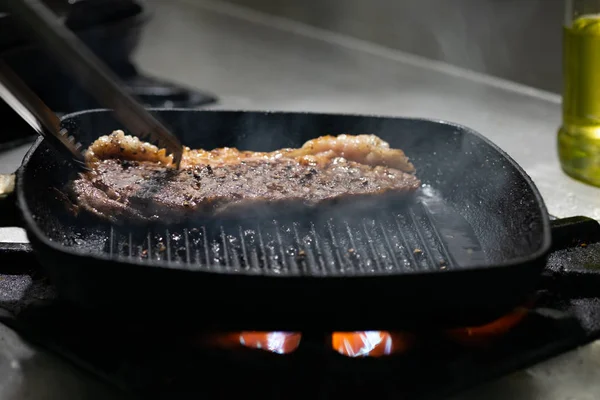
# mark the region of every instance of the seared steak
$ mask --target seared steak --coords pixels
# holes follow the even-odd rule
[[[378,200],[383,195],[402,195],[413,192],[421,185],[414,173],[414,168],[401,150],[389,148],[387,143],[372,135],[323,137],[307,142],[301,149],[283,149],[269,154],[226,148],[209,151],[185,149],[179,170],[172,167],[170,157],[154,146],[117,131],[109,136],[102,137],[92,144],[85,155],[91,169],[74,181],[71,188],[78,206],[112,222],[158,220],[173,223],[204,217],[246,216],[269,210],[288,212],[292,209],[313,208],[320,205],[367,199]]]

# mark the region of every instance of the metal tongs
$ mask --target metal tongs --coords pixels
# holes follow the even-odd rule
[[[65,28],[55,15],[44,4],[36,0],[4,0],[3,2],[11,14],[52,57],[74,76],[78,83],[103,106],[113,110],[117,118],[131,134],[141,138],[148,138],[173,156],[173,161],[178,169],[183,149],[179,140],[138,102],[123,89],[124,85],[120,83],[118,79],[72,32]],[[38,132],[47,137],[50,133],[56,140],[52,142],[67,151],[79,162],[83,161],[81,145],[65,131],[61,129],[57,116],[14,75],[4,66],[0,71],[0,79],[3,84],[0,88],[0,95],[6,101],[22,116],[27,113],[22,108],[28,109],[30,115],[24,117]],[[36,118],[38,123],[32,122],[32,113]]]
[[[28,88],[8,66],[4,62],[0,60],[0,97],[38,133],[51,143],[53,147],[67,158],[71,157],[77,166],[81,167],[85,167],[84,157],[82,153],[82,146],[66,129],[62,128],[60,120],[54,112],[46,106],[40,98]]]

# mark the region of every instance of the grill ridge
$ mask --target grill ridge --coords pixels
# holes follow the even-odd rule
[[[115,227],[108,228],[108,238],[105,251],[114,257],[131,258],[149,261],[164,258],[171,264],[185,265],[189,269],[203,270],[246,271],[253,274],[282,275],[300,276],[304,275],[319,276],[362,275],[389,273],[396,273],[459,268],[441,234],[435,217],[425,204],[419,203],[403,210],[385,210],[369,216],[359,215],[344,219],[333,216],[304,222],[274,220],[270,222],[246,223],[240,222],[230,227],[225,221],[217,225],[203,225],[196,228],[170,228],[141,236],[134,232]]]
[[[319,243],[320,241],[318,236],[313,222],[311,222],[311,229],[312,239],[308,242],[314,244],[313,248],[315,253],[317,257],[316,258],[318,262],[319,268],[319,274],[323,274],[326,270],[324,257]]]
[[[129,257],[132,257],[133,255],[133,241],[132,234],[130,231],[127,236],[128,237],[127,246],[127,252]]]
[[[263,266],[267,266],[267,261],[268,261],[266,253],[266,248],[264,244],[263,236],[260,224],[258,224],[257,227],[257,233],[259,241],[259,245],[258,249],[260,252],[259,260],[262,260],[262,264]],[[261,268],[261,262],[256,265],[258,266],[258,270],[260,271],[264,268]]]
[[[408,241],[405,234],[400,222],[399,216],[396,215],[394,218],[394,222],[397,228],[398,236],[400,240],[401,246],[402,251],[407,255],[404,259],[407,266],[410,270],[418,270],[418,263],[414,253],[411,249]]]
[[[365,255],[364,249],[361,244],[360,248],[355,240],[355,236],[352,232],[352,229],[347,221],[344,221],[345,232],[347,237],[349,238],[349,243],[351,246],[349,252],[354,255],[350,257],[354,266],[355,266],[355,270],[359,271],[360,273],[364,273],[365,269],[362,260],[367,260],[367,257]]]
[[[183,231],[185,248],[185,260],[186,264],[192,264],[192,261],[190,253],[189,234],[188,230],[186,227]]]
[[[308,249],[306,245],[300,240],[300,236],[298,232],[298,222],[293,222],[292,224],[294,235],[295,240],[299,248],[298,252],[300,260],[300,263],[303,267],[299,269],[299,273],[304,273],[310,270],[313,275],[317,273],[316,266],[316,261],[313,252]],[[308,259],[308,262],[305,260]]]
[[[370,234],[369,235],[369,230],[366,224],[365,220],[362,221],[362,226],[365,237],[367,240],[367,247],[370,252],[371,257],[368,259],[373,260],[376,267],[376,269],[372,269],[372,271],[376,270],[378,271],[382,271],[380,260],[374,247],[374,241]]]
[[[435,261],[432,256],[433,251],[430,245],[423,235],[423,229],[415,229],[416,235],[419,243],[421,243],[424,248],[422,253],[427,264],[428,264],[428,268],[435,269]],[[420,226],[420,223],[417,219],[415,214],[411,213],[409,216],[412,222],[412,226]]]
[[[224,256],[220,257],[217,251],[216,257],[217,259],[222,260],[226,268],[230,267],[229,257],[228,256],[232,253],[228,251],[229,246],[228,245],[228,239],[225,233],[223,226],[220,227],[220,231],[221,239],[219,249],[223,248],[222,249],[223,251],[223,255]],[[236,251],[235,250],[233,246],[231,246],[232,252]]]
[[[438,229],[436,229],[434,221],[433,216],[425,204],[420,204],[420,208],[421,208],[428,222],[432,229],[433,234],[434,234],[436,239],[439,244],[439,249],[441,252],[441,254],[446,263],[441,266],[443,267],[448,267],[449,264],[456,264],[453,259],[449,252],[445,243],[444,242]]]
[[[387,224],[381,224],[380,226],[387,249],[392,252],[389,255],[393,265],[396,270],[398,270],[401,268],[396,257],[394,253],[392,244],[387,230],[386,227]],[[381,221],[385,221],[385,215],[380,216]]]
[[[211,266],[211,262],[209,253],[209,249],[207,236],[206,227],[202,226],[202,238],[204,243],[205,263],[206,267],[210,268]]]
[[[238,230],[240,241],[240,246],[242,250],[242,254],[243,260],[242,265],[244,269],[248,269],[250,266],[250,261],[248,257],[246,249],[246,245],[244,237],[244,235],[241,225]]]
[[[147,237],[147,247],[145,250],[147,255],[147,259],[151,260],[152,258],[152,245],[151,234],[152,233],[148,232]]]
[[[112,257],[115,253],[114,246],[114,229],[111,225],[110,229],[109,238],[109,253]]]
[[[171,237],[167,228],[165,231],[166,237],[165,235],[166,244],[166,248],[167,262],[170,264],[172,260],[171,255]]]
[[[343,266],[345,264],[340,253],[340,249],[337,242],[336,238],[336,234],[334,233],[333,228],[331,222],[331,220],[327,220],[327,228],[328,232],[331,242],[331,246],[339,267],[342,270],[339,272],[343,272],[344,269]]]

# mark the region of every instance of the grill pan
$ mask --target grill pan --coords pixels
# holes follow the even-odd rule
[[[60,188],[74,177],[74,171],[40,138],[30,150],[16,174],[16,204],[35,254],[64,300],[98,312],[140,318],[181,319],[215,329],[295,330],[329,330],[402,329],[416,326],[470,326],[490,321],[525,301],[538,283],[552,244],[550,222],[539,192],[524,171],[498,147],[469,128],[442,121],[371,116],[306,113],[179,110],[152,110],[191,148],[233,147],[259,151],[301,146],[305,141],[326,134],[373,134],[404,150],[415,166],[423,185],[415,200],[403,205],[387,202],[360,212],[345,209],[312,215],[292,215],[265,220],[213,221],[186,227],[152,225],[144,228],[117,227],[83,216],[75,218],[67,212]],[[108,110],[90,110],[65,116],[61,122],[86,145],[120,127]]]

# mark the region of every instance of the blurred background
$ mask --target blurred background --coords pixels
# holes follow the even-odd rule
[[[572,215],[575,207],[600,218],[600,208],[590,206],[597,193],[564,180],[557,191],[556,175],[561,174],[556,152],[556,133],[561,124],[562,60],[562,33],[565,5],[564,0],[128,0],[42,0],[120,77],[128,90],[150,107],[215,108],[373,114],[443,119],[466,125],[486,135],[518,161],[535,180],[546,199],[557,215]],[[0,1],[0,55],[58,115],[98,107],[47,55],[29,42],[7,14],[3,13]],[[1,102],[0,115],[6,128],[0,139],[0,150],[20,146],[18,151],[4,154],[3,172],[11,172],[28,148],[24,143],[34,138],[33,131]],[[580,196],[566,204],[561,192],[581,191]],[[534,148],[547,157],[530,157]]]
[[[148,107],[302,111],[371,114],[442,119],[466,125],[482,133],[504,149],[532,175],[554,215],[573,215],[575,210],[600,219],[600,208],[594,206],[595,191],[562,178],[556,150],[556,135],[561,123],[562,65],[562,33],[565,10],[565,0],[129,0],[43,0],[121,79],[126,87]],[[3,12],[0,0],[0,55],[58,115],[99,107],[46,53],[28,40],[8,14]],[[5,128],[0,138],[0,173],[13,172],[36,135],[13,111],[0,101],[0,114]],[[546,157],[532,157],[533,149]],[[562,196],[577,191],[578,196]]]
[[[303,1],[283,0],[226,0],[229,2],[343,34],[388,47],[518,82],[557,93],[561,92],[561,28],[564,15],[564,2],[560,0],[372,0],[307,0]]]
[[[371,46],[371,50],[398,51],[427,58],[556,93],[561,92],[561,24],[565,6],[562,0],[369,0],[306,0],[302,2],[287,0],[43,0],[123,78],[135,93],[151,106],[197,106],[214,102],[218,96],[213,91],[230,89],[212,81],[223,79],[223,73],[240,67],[239,62],[247,62],[248,77],[252,76],[253,60],[243,53],[245,60],[234,54],[243,43],[236,32],[244,37],[262,37],[259,30],[239,32],[241,20],[261,19],[264,24],[289,31],[301,25],[304,35],[310,27],[316,28],[312,35],[328,40],[355,39],[354,45]],[[56,111],[65,112],[94,106],[92,101],[74,90],[68,78],[63,76],[50,59],[28,44],[27,39],[21,36],[7,14],[0,14],[0,48],[3,54]],[[164,77],[160,79],[139,71],[139,65]],[[267,40],[278,41],[273,30]],[[215,63],[222,71],[215,73]],[[164,80],[165,75],[175,81]]]
[[[560,123],[563,0],[242,0],[42,0],[121,77],[128,90],[150,107],[258,109],[375,114],[443,119],[467,125],[489,137],[516,159],[534,177],[556,174],[555,136]],[[2,13],[0,1],[0,55],[56,113],[63,114],[99,106],[43,52],[30,43],[6,13]],[[0,115],[6,128],[0,139],[0,150],[23,144],[34,137],[32,130],[1,102]],[[556,182],[548,180],[547,190],[544,181],[537,181],[543,193],[554,197]],[[27,149],[22,147],[3,168],[8,172]],[[550,155],[543,161],[531,158],[532,147]],[[525,131],[529,146],[518,145]],[[557,213],[573,213],[565,208]]]

